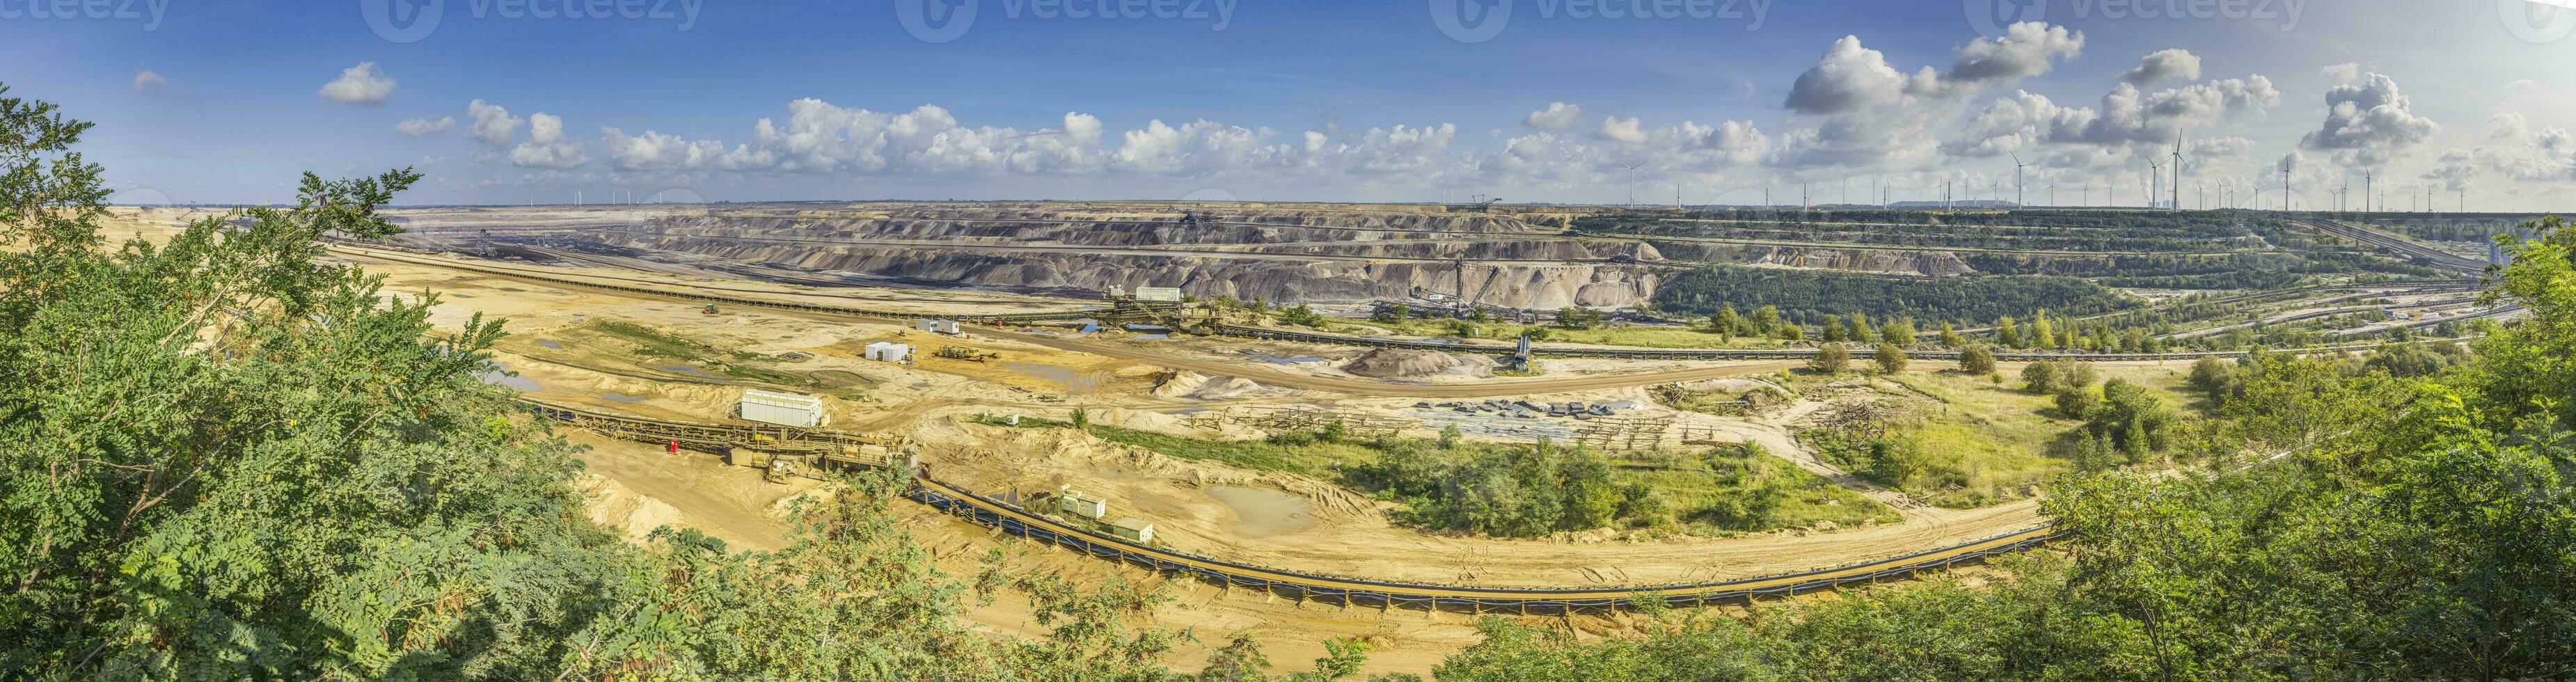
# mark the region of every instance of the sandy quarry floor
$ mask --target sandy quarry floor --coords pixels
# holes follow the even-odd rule
[[[432,323],[452,331],[477,313],[509,319],[495,358],[518,376],[497,378],[539,399],[660,418],[722,422],[741,390],[759,383],[633,355],[615,344],[581,337],[595,320],[618,320],[777,360],[772,370],[837,382],[823,394],[833,428],[910,435],[943,478],[993,493],[1071,485],[1104,495],[1157,523],[1159,537],[1175,548],[1287,569],[1422,582],[1489,585],[1631,585],[1755,577],[1890,557],[2026,528],[2037,520],[2029,502],[1965,511],[1924,508],[1894,498],[1904,522],[1827,531],[1796,530],[1725,538],[1632,538],[1605,531],[1538,541],[1427,535],[1391,524],[1385,505],[1315,479],[1168,458],[1063,430],[1001,429],[966,422],[977,413],[1060,416],[1079,405],[1103,423],[1205,437],[1249,437],[1255,431],[1192,429],[1185,414],[1247,406],[1299,405],[1408,418],[1419,400],[1496,397],[1589,401],[1644,400],[1646,385],[1774,373],[1786,363],[1551,361],[1544,377],[1427,376],[1380,380],[1339,370],[1362,350],[1207,339],[975,331],[971,339],[931,340],[892,324],[760,308],[702,314],[703,303],[567,286],[445,267],[454,264],[626,286],[698,288],[727,295],[940,313],[1067,309],[1083,302],[941,290],[824,288],[602,268],[560,268],[373,250],[352,257],[387,279],[388,296],[439,295]],[[1164,626],[1193,629],[1211,647],[1242,631],[1258,635],[1283,669],[1320,655],[1325,637],[1360,637],[1377,645],[1370,670],[1420,672],[1478,639],[1470,616],[1409,610],[1348,609],[1183,581],[1038,546],[920,508],[903,508],[910,528],[961,576],[991,547],[1010,551],[1017,566],[1090,582],[1119,577],[1169,589],[1179,598],[1154,614]],[[786,528],[778,502],[814,484],[774,484],[710,455],[667,456],[659,448],[577,434],[590,470],[577,484],[593,494],[593,518],[637,538],[662,525],[692,526],[748,550],[780,547]],[[1797,446],[1783,420],[1665,413],[1680,427],[1754,442],[1820,473],[1835,474]],[[1182,374],[1253,381],[1259,388],[1212,400],[1156,393]],[[1035,633],[1024,604],[1008,598],[972,613],[977,626],[1002,633]],[[1532,618],[1588,638],[1634,631],[1626,617]],[[858,350],[875,339],[913,342],[924,357],[911,366],[865,361]],[[156,211],[119,224],[147,237],[163,236],[180,211]],[[927,350],[950,342],[1001,355],[983,364],[928,357]],[[1194,668],[1206,649],[1185,645],[1173,664]],[[471,226],[475,215],[440,215],[423,220]],[[1324,362],[1274,362],[1265,358],[1323,358]],[[571,226],[593,218],[575,214],[560,217]]]

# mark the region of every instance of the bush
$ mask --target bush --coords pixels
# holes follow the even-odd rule
[[[2075,419],[2087,419],[2102,403],[2101,397],[2088,386],[2067,386],[2057,391],[2054,397],[2056,409],[2064,416]]]
[[[1975,344],[1962,350],[1959,362],[1960,371],[1969,374],[1992,374],[1996,369],[1997,361],[1992,351],[1982,344]]]
[[[1895,344],[1883,343],[1878,346],[1873,359],[1874,364],[1881,374],[1894,374],[1904,371],[1908,364],[1908,356]]]
[[[1826,374],[1839,374],[1847,368],[1850,359],[1848,352],[1841,343],[1828,343],[1819,349],[1818,353],[1811,361],[1811,367]]]

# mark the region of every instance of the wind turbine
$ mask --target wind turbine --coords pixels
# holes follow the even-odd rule
[[[2028,167],[2022,160],[2022,154],[2012,154],[2012,208],[2022,208],[2022,167]]]
[[[2171,159],[2171,166],[2173,175],[2171,188],[2172,210],[2180,211],[2179,195],[2180,175],[2182,168],[2180,155],[2182,148],[2182,140],[2178,137]]]
[[[1643,161],[1635,164],[1621,163],[1628,171],[1628,201],[1627,206],[1632,207],[1635,205],[1635,191],[1634,170],[1643,165]]]
[[[2162,167],[2155,158],[2149,156],[2148,161],[2151,171],[2148,178],[2150,181],[2146,196],[2147,208],[2154,209],[2154,201],[2161,193],[2160,188],[2162,176]]]

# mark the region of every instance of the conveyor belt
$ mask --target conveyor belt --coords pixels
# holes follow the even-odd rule
[[[1356,337],[1220,324],[1214,328],[1219,335],[1307,343],[1424,350],[1458,353],[1509,355],[1517,352],[1516,347],[1423,340]],[[1571,357],[1652,360],[1768,360],[1813,358],[1818,349],[1629,349],[1575,348],[1532,346],[1533,357]],[[2000,361],[2071,360],[2093,362],[2185,360],[2203,357],[2238,357],[2243,351],[2200,351],[2165,353],[2098,353],[1997,351],[1994,356]],[[2363,351],[2378,348],[2377,343],[2277,350],[2284,352],[2314,352]],[[1909,359],[1955,360],[1961,355],[1959,351],[1908,351]]]
[[[1223,581],[1227,586],[1265,590],[1291,597],[1335,602],[1347,605],[1528,613],[1629,608],[1651,599],[1674,605],[1700,605],[1806,593],[1854,583],[1875,582],[2031,547],[2056,537],[2054,529],[2042,526],[1919,553],[1847,566],[1762,578],[1696,583],[1602,587],[1472,587],[1376,580],[1265,568],[1139,543],[1071,526],[929,477],[924,473],[909,494],[909,498],[980,524],[1103,559]],[[657,443],[674,440],[705,449],[740,447],[774,450],[862,443],[887,444],[890,439],[814,429],[682,422],[606,413],[522,398],[518,399],[542,416],[618,437]],[[865,463],[882,467],[886,460]]]
[[[1123,302],[1112,308],[1068,311],[971,315],[936,315],[918,312],[894,311],[773,301],[658,288],[623,286],[536,274],[522,271],[462,264],[442,260],[431,263],[414,263],[449,269],[545,283],[743,306],[825,313],[891,320],[906,320],[933,317],[986,325],[1086,319],[1111,320],[1168,315],[1179,310],[1182,304]],[[389,258],[388,253],[326,245],[329,250],[360,257]]]

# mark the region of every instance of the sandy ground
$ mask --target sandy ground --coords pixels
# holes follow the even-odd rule
[[[1203,437],[1250,437],[1256,432],[1193,430],[1184,414],[1242,406],[1294,405],[1407,417],[1423,399],[1500,397],[1598,402],[1631,399],[1700,432],[1763,443],[1771,452],[1834,476],[1789,437],[1789,419],[1676,415],[1644,401],[1646,385],[1773,373],[1787,363],[1549,361],[1543,378],[1429,376],[1390,380],[1354,376],[1338,368],[1363,350],[1227,340],[973,330],[970,338],[929,337],[894,324],[767,309],[726,309],[708,316],[695,301],[557,285],[441,266],[454,263],[628,286],[688,286],[732,296],[943,312],[1062,309],[1080,302],[967,292],[813,287],[600,268],[556,268],[371,250],[354,258],[385,277],[388,296],[439,295],[431,323],[451,332],[478,314],[509,320],[495,359],[518,376],[497,379],[545,400],[644,416],[710,422],[726,420],[742,389],[764,384],[634,353],[624,342],[597,335],[595,321],[618,320],[722,349],[757,355],[766,370],[835,382],[823,394],[833,428],[910,435],[941,477],[993,494],[1073,487],[1112,499],[1116,513],[1151,518],[1160,540],[1181,550],[1308,572],[1432,583],[1523,586],[1636,585],[1757,577],[1886,558],[2017,530],[2036,523],[2035,505],[2028,502],[1960,512],[1900,504],[1904,522],[1825,531],[1796,530],[1721,538],[1648,538],[1604,531],[1522,541],[1429,534],[1393,525],[1384,504],[1306,477],[1172,459],[1058,429],[1004,429],[968,423],[977,413],[1060,416],[1079,405],[1103,423]],[[1304,666],[1327,637],[1362,637],[1379,646],[1370,669],[1424,672],[1439,659],[1477,640],[1471,616],[1302,604],[1266,593],[1222,590],[1027,543],[906,504],[906,521],[955,573],[964,576],[991,547],[1010,551],[1017,566],[1094,582],[1116,577],[1168,587],[1178,600],[1156,611],[1157,624],[1192,630],[1211,647],[1242,631],[1258,635],[1282,670]],[[787,528],[777,502],[813,484],[767,484],[756,471],[701,454],[666,456],[660,448],[578,434],[589,470],[577,483],[594,496],[593,519],[637,539],[663,525],[695,527],[742,549],[777,549]],[[1156,394],[1177,372],[1254,381],[1261,389],[1214,400]],[[977,626],[1003,633],[1034,633],[1023,602],[1007,598],[972,613]],[[877,339],[914,343],[919,359],[907,366],[863,360],[859,349]],[[1534,618],[1593,637],[1630,631],[1624,617]],[[946,343],[1000,354],[983,363],[928,357]],[[420,215],[421,222],[472,230],[482,215]],[[1186,645],[1174,664],[1194,668],[1206,651]],[[551,220],[574,226],[596,217],[575,210]],[[135,219],[139,233],[180,213]],[[1326,358],[1325,362],[1272,362],[1262,358]]]

